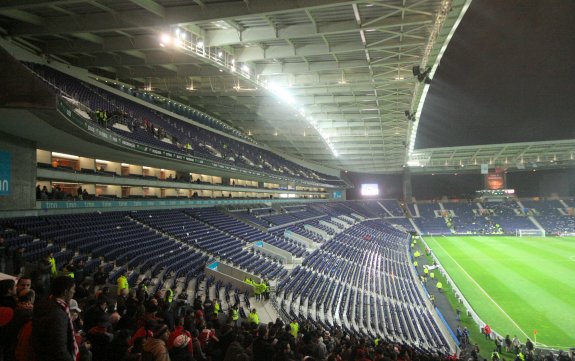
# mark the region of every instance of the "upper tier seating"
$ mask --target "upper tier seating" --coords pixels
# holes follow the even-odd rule
[[[148,107],[84,82],[46,66],[30,63],[25,63],[32,71],[49,84],[58,92],[80,103],[92,111],[106,111],[110,116],[106,126],[118,134],[134,140],[176,152],[186,152],[185,145],[189,143],[191,147],[190,153],[200,157],[234,165],[289,177],[305,179],[320,182],[327,180],[335,180],[339,178],[319,173],[289,161],[271,152],[221,135],[154,110]],[[121,129],[113,126],[116,122],[128,126]]]

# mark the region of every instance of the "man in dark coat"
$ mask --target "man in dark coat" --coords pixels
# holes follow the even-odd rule
[[[25,249],[26,248],[20,247],[14,252],[14,253],[12,257],[13,269],[13,274],[18,277],[22,272],[22,268],[24,265],[24,260],[23,256]]]
[[[75,340],[73,327],[68,306],[69,301],[73,298],[75,291],[75,284],[73,279],[65,276],[61,276],[54,279],[51,283],[51,287],[50,296],[46,299],[34,306],[32,322],[32,333],[30,342],[35,361],[75,361],[78,350],[78,346]]]
[[[253,343],[252,352],[253,350],[253,361],[265,361],[269,360],[274,353],[274,348],[271,342],[268,338],[268,329],[267,325],[260,325],[258,329],[258,333]]]

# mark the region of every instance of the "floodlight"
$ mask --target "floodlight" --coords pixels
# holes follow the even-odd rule
[[[424,71],[426,72],[421,73],[418,75],[417,76],[419,82],[421,82],[425,80],[426,82],[429,81],[430,83],[430,79],[428,77],[431,71],[431,67],[429,67]]]
[[[162,34],[161,38],[161,42],[164,44],[169,44],[171,41],[171,37],[167,34]]]

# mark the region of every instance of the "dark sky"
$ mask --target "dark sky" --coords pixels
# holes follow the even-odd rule
[[[575,0],[473,0],[471,5],[450,43],[432,82],[421,117],[415,147],[420,148],[566,139],[575,139]]]

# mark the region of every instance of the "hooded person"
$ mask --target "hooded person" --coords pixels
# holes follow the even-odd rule
[[[167,326],[161,323],[158,323],[153,327],[152,332],[152,337],[147,339],[143,347],[142,360],[146,360],[145,356],[152,356],[152,361],[170,361],[170,358],[166,343],[169,337],[169,330]]]
[[[172,343],[169,353],[171,361],[192,361],[194,360],[192,352],[190,352],[189,347],[191,344],[191,336],[185,334],[181,334],[176,337]]]

